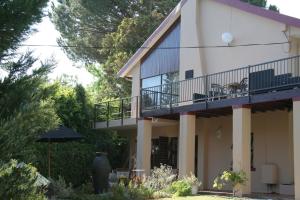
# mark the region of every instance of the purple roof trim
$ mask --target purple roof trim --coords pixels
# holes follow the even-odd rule
[[[143,44],[142,47],[148,47],[149,45],[156,36],[156,35],[160,33],[171,20],[174,20],[174,18],[176,15],[177,11],[181,9],[183,5],[188,1],[186,0],[181,0],[181,1],[172,11],[160,25]],[[143,48],[139,48],[136,52],[128,61],[120,70],[118,73],[118,77],[119,76],[127,70],[130,65],[132,65],[136,58],[140,56],[145,49]]]
[[[271,19],[272,20],[276,21],[289,25],[300,28],[300,19],[292,17],[285,15],[269,10],[255,6],[252,5],[248,3],[242,2],[239,0],[215,0],[215,1],[226,5],[231,6],[244,11],[254,14]]]

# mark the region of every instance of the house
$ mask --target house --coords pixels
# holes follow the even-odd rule
[[[167,164],[178,170],[180,176],[194,172],[202,182],[204,189],[212,189],[214,178],[225,170],[245,171],[249,181],[242,188],[243,195],[253,192],[274,192],[288,194],[295,194],[296,199],[300,199],[300,56],[300,20],[242,2],[238,0],[182,0],[178,5],[146,41],[121,70],[118,75],[132,80],[132,97],[97,105],[98,119],[95,124],[95,128],[107,128],[129,133],[131,140],[131,157],[136,157],[136,163],[130,162],[131,166],[144,170],[147,175],[152,167],[162,163]]]

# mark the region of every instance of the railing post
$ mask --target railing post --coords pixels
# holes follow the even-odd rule
[[[203,76],[205,77],[205,94],[207,97],[206,101],[208,101],[209,97],[209,93],[208,82],[208,75]]]
[[[107,129],[109,126],[109,122],[110,108],[110,104],[111,103],[107,102]]]
[[[300,58],[299,60],[300,56],[300,54],[298,57],[297,55],[296,61],[297,59],[296,64],[296,69],[297,71],[296,76],[299,76],[300,74]]]
[[[121,99],[121,124],[123,127],[124,119],[124,99]]]
[[[251,65],[249,65],[248,68],[248,96],[250,101],[250,97],[251,91],[250,92],[251,81],[250,77],[251,69]]]
[[[173,87],[173,83],[171,83],[170,86],[171,86],[170,89],[171,90],[170,93],[170,98],[171,96],[170,101],[170,106],[169,104],[170,108],[170,112],[172,108],[173,99],[173,95],[172,91]]]
[[[139,116],[139,115],[140,105],[139,107],[140,103],[139,100],[139,96],[134,97],[136,98],[136,120],[138,120]]]
[[[142,114],[143,105],[143,101],[142,97],[143,99],[142,95],[143,97],[143,92],[141,88],[140,91],[140,100],[139,104],[140,106],[139,113],[140,113],[139,115],[141,118]]]

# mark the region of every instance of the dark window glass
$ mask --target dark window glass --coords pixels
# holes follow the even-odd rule
[[[165,164],[172,167],[174,169],[178,168],[177,167],[177,158],[178,152],[177,154],[178,144],[178,138],[174,137],[175,138],[164,137],[160,137],[156,139],[152,139],[151,158],[151,168],[156,167],[160,167],[161,164]]]
[[[142,98],[143,108],[150,108],[150,109],[160,105],[161,99],[161,90],[162,76],[160,75],[158,76],[156,76],[148,78],[142,80],[142,89],[143,87],[142,94]]]
[[[150,109],[156,108],[154,107],[169,106],[171,102],[172,103],[176,103],[178,99],[178,86],[177,88],[178,83],[177,82],[179,78],[179,73],[177,72],[172,72],[174,73],[170,73],[152,77],[148,78],[142,80],[142,98],[143,108],[145,109],[149,108]]]
[[[188,70],[186,71],[185,72],[185,79],[190,79],[194,78],[194,71],[192,70]]]

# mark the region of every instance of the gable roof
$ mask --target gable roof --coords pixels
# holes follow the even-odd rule
[[[181,9],[188,0],[181,0],[180,2],[172,11],[154,32],[150,36],[136,52],[121,69],[118,73],[118,76],[125,77],[130,70],[140,61],[143,56],[145,56],[148,52],[168,30],[176,21],[180,17],[181,13]],[[281,23],[300,28],[300,19],[292,17],[269,10],[243,2],[239,0],[213,0],[216,2],[236,8],[244,11],[250,13],[276,21]],[[146,46],[148,48],[142,48]]]
[[[171,12],[166,18],[160,25],[150,36],[136,52],[121,69],[118,73],[118,76],[123,77],[127,76],[126,75],[136,64],[151,48],[151,47],[155,45],[159,39],[163,36],[176,21],[179,17],[181,13],[180,14],[182,6],[189,0],[181,0],[180,2]],[[147,47],[148,48],[143,48],[143,47]]]

